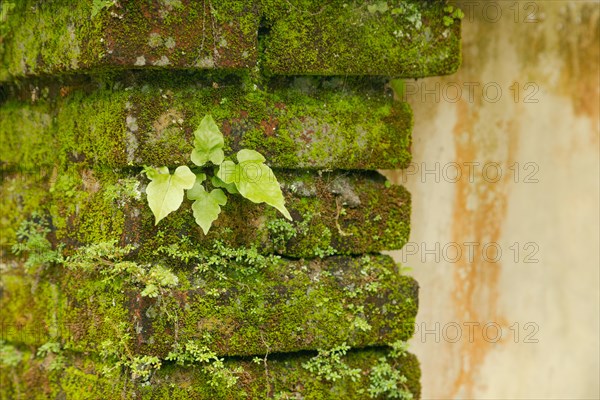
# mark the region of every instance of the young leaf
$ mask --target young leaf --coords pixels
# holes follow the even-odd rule
[[[233,161],[227,160],[221,163],[216,172],[216,176],[223,182],[228,185],[231,184],[235,184],[235,182],[239,180],[238,176],[239,172],[238,167]]]
[[[198,196],[202,196],[202,195],[205,191],[204,187],[201,183],[206,179],[206,175],[204,173],[196,174],[196,178],[192,188],[187,191],[187,198],[190,200],[195,200]]]
[[[206,162],[211,161],[213,164],[218,165],[222,163],[224,158],[224,154],[223,150],[224,144],[224,138],[211,115],[206,115],[202,120],[194,133],[195,138],[194,143],[194,148],[191,154],[191,161],[198,166],[203,166]]]
[[[267,160],[258,152],[254,150],[247,149],[243,149],[238,152],[236,156],[240,164],[247,162],[257,162],[261,163]]]
[[[202,229],[205,235],[207,234],[212,224],[218,217],[221,211],[220,207],[226,204],[227,200],[226,196],[221,189],[215,189],[208,193],[204,188],[200,180],[196,180],[194,186],[188,191],[187,196],[189,200],[195,200],[192,206],[193,214],[197,223]]]
[[[157,169],[151,168],[146,168],[145,171],[148,178],[152,180],[148,185],[146,191],[149,206],[155,217],[155,225],[164,218],[171,212],[177,210],[181,204],[183,200],[184,189],[191,189],[197,178],[187,166],[179,166],[171,176],[167,167],[161,167]]]
[[[239,194],[239,193],[234,183],[226,183],[224,182],[216,176],[212,176],[211,179],[211,183],[212,183],[214,187],[227,189],[225,190],[231,194]]]
[[[386,1],[380,1],[375,4],[367,6],[367,9],[370,14],[373,14],[377,12],[384,13],[385,13],[389,8]]]
[[[242,196],[256,203],[260,203],[264,202],[274,207],[282,213],[287,219],[292,220],[291,216],[285,207],[284,200],[279,184],[272,171],[268,166],[264,164],[265,158],[259,153],[253,150],[244,149],[237,152],[237,158],[239,162],[237,165],[230,161],[226,161],[222,164],[217,173],[217,177],[226,183],[234,183]]]

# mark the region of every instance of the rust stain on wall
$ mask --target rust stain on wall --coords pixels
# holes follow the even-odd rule
[[[455,194],[452,227],[452,239],[461,248],[463,256],[468,254],[469,248],[474,249],[472,257],[464,256],[454,265],[454,290],[452,298],[455,314],[460,321],[477,324],[472,325],[474,342],[464,341],[459,342],[460,349],[454,354],[460,354],[459,367],[450,392],[451,396],[472,397],[477,380],[474,373],[477,366],[482,364],[487,354],[494,346],[493,340],[497,334],[495,325],[485,325],[489,322],[497,324],[504,329],[508,324],[506,320],[498,311],[498,283],[501,267],[495,245],[490,245],[483,251],[485,245],[489,243],[500,243],[501,229],[506,214],[510,176],[503,173],[497,182],[493,182],[497,177],[490,175],[476,174],[474,180],[462,179],[458,181]],[[460,102],[457,108],[457,122],[453,130],[456,153],[456,162],[460,165],[475,161],[485,163],[486,156],[492,156],[489,152],[493,150],[485,139],[486,132],[478,132],[474,126],[482,117],[475,107],[471,107],[465,102]],[[506,141],[497,144],[506,147],[506,157],[500,165],[504,171],[513,163],[517,144],[514,125],[509,121],[506,127]],[[475,242],[479,245],[466,245]]]
[[[562,94],[571,98],[575,115],[588,117],[596,127],[591,130],[591,144],[597,146],[599,141],[598,122],[600,118],[600,10],[597,3],[593,3],[578,5],[567,3],[561,8],[559,16],[560,17],[558,38],[560,51],[558,53],[563,64],[561,78],[559,83]]]
[[[539,241],[546,253],[555,239],[545,231],[557,224],[563,229],[583,213],[593,214],[588,208],[590,194],[582,193],[581,211],[567,211],[561,208],[556,199],[576,199],[583,182],[592,181],[595,175],[588,167],[597,168],[597,156],[590,156],[590,149],[598,148],[600,135],[600,11],[597,2],[502,2],[493,4],[502,8],[503,16],[494,22],[482,15],[483,3],[479,3],[471,19],[466,11],[473,2],[460,0],[467,15],[463,22],[463,63],[456,75],[429,78],[418,83],[419,94],[408,98],[415,113],[414,160],[419,168],[431,167],[436,162],[499,162],[505,174],[499,182],[486,181],[478,175],[473,183],[463,178],[454,183],[443,182],[438,186],[420,176],[400,173],[386,174],[397,183],[406,183],[413,194],[412,241],[430,243],[434,240],[454,241],[467,254],[466,242],[492,243],[502,241],[502,262],[493,262],[482,257],[480,244],[471,263],[464,259],[443,264],[424,261],[423,254],[408,259],[408,264],[423,265],[418,271],[422,283],[420,319],[430,329],[436,321],[453,321],[462,326],[462,338],[456,342],[446,340],[433,344],[422,339],[414,344],[423,366],[423,397],[439,399],[462,398],[569,397],[576,381],[581,386],[578,393],[597,393],[597,387],[583,387],[593,381],[593,365],[584,372],[569,369],[558,370],[562,356],[547,354],[560,346],[571,347],[570,337],[585,337],[591,318],[587,318],[582,326],[558,328],[563,323],[579,321],[582,310],[568,309],[568,304],[588,305],[587,295],[576,294],[557,276],[567,276],[555,259],[543,265],[532,263],[522,276],[509,246],[519,239]],[[504,90],[499,102],[485,101],[479,89],[470,102],[465,88],[460,101],[433,100],[434,96],[423,91],[475,82],[480,90],[486,83],[495,83]],[[506,333],[525,316],[535,320],[556,344],[549,341],[525,348]],[[525,162],[536,162],[540,167],[540,185],[523,185]],[[498,324],[504,332],[499,342],[485,341],[483,326],[487,322]],[[528,365],[523,367],[523,378],[503,388],[501,383],[511,378],[511,367],[527,358]],[[570,258],[589,242],[575,237],[562,252],[564,258]],[[521,178],[515,178],[507,168],[517,162],[521,165]],[[536,5],[535,23],[524,23],[521,19],[533,9]],[[551,382],[545,388],[540,385],[550,375],[561,376],[561,383]],[[468,322],[474,322],[473,343],[466,340]],[[540,274],[545,278],[524,286],[522,280]],[[563,295],[562,299],[542,300],[551,291]],[[552,304],[561,304],[560,312],[551,314]],[[543,298],[529,303],[523,301],[536,294]],[[548,208],[548,222],[535,224],[531,221],[542,221]],[[586,191],[597,191],[597,185],[587,184]],[[531,296],[516,290],[532,288]],[[438,196],[434,202],[427,198],[430,193]],[[555,268],[548,275],[543,271],[548,267]],[[516,83],[520,91],[518,97],[513,89]],[[492,326],[487,334],[495,336]],[[451,209],[447,205],[448,198],[452,199]]]

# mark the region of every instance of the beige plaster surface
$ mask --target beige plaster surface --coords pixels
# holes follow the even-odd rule
[[[413,165],[403,172],[386,172],[393,182],[406,184],[413,198],[411,242],[401,252],[393,252],[396,259],[411,268],[421,287],[417,332],[410,346],[422,362],[424,399],[600,399],[599,379],[600,294],[599,97],[600,3],[588,1],[461,1],[466,16],[463,22],[463,65],[455,75],[407,82],[404,96],[414,108]]]

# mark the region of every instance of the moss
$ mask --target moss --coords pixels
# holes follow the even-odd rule
[[[460,23],[445,11],[446,1],[434,2],[388,0],[385,9],[373,9],[380,1],[358,2],[331,1],[323,5],[310,0],[273,0],[201,2],[180,2],[175,6],[167,2],[157,4],[128,0],[101,10],[92,18],[92,1],[73,3],[65,0],[41,3],[35,0],[18,2],[2,23],[3,39],[1,48],[0,81],[6,81],[16,77],[73,72],[96,72],[108,69],[148,68],[245,69],[255,67],[260,56],[267,73],[315,75],[379,75],[405,77],[417,77],[448,74],[456,70],[460,62]],[[264,32],[259,32],[259,22],[266,21]],[[259,35],[262,51],[259,56]],[[39,35],[29,35],[34,30]]]
[[[64,0],[41,3],[35,0],[21,1],[10,13],[5,22],[7,34],[3,39],[0,81],[26,75],[55,74],[69,72],[98,71],[108,68],[116,69],[149,67],[206,68],[247,68],[255,65],[257,57],[256,35],[258,24],[257,6],[251,3],[232,1],[208,3],[192,2],[181,3],[176,7],[163,2],[158,5],[136,1],[120,1],[117,6],[112,5],[92,17],[92,0],[74,3]],[[39,34],[30,35],[34,31]]]
[[[268,232],[268,241],[263,242],[280,254],[305,257],[320,256],[330,251],[336,254],[350,254],[369,253],[394,248],[401,248],[409,238],[410,196],[406,190],[397,186],[386,187],[380,176],[374,175],[340,173],[324,174],[318,180],[308,174],[302,175],[297,173],[293,175],[280,174],[284,183],[284,190],[289,199],[289,207],[294,217],[292,224],[293,233],[280,233],[272,226],[277,220],[268,219],[265,225]],[[303,192],[307,190],[314,190],[314,194]],[[385,243],[382,247],[378,243]]]
[[[361,368],[358,380],[329,381],[303,367],[317,348],[328,349],[344,343],[360,348],[411,338],[418,306],[418,284],[411,278],[400,275],[391,257],[362,254],[403,247],[409,237],[410,194],[402,187],[388,185],[378,173],[356,171],[407,167],[410,160],[412,117],[409,105],[393,100],[384,76],[418,77],[452,73],[460,62],[460,24],[443,2],[390,0],[359,2],[291,0],[153,1],[120,0],[92,14],[93,0],[81,2],[22,0],[0,22],[0,83],[0,103],[0,173],[0,231],[2,336],[0,368],[0,398],[304,398],[309,399],[368,398],[368,388],[380,388],[401,371],[411,392],[418,398],[420,373],[416,357],[397,358],[385,348],[356,349],[343,358],[349,368]],[[284,221],[275,209],[231,198],[208,235],[202,234],[191,214],[189,200],[156,227],[143,193],[148,180],[140,173],[142,165],[188,165],[195,127],[210,112],[225,135],[227,154],[247,147],[263,153],[279,178],[293,221]],[[57,256],[35,268],[25,267],[23,256],[10,253],[20,223],[36,212],[46,218],[50,229],[42,252],[65,254],[66,260]],[[224,371],[238,378],[233,387],[222,384],[215,365],[178,366],[172,352],[189,341],[225,358]],[[83,246],[112,241],[133,248],[124,256],[88,260],[83,267],[73,265]],[[40,345],[55,344],[55,351],[39,352]],[[29,260],[46,260],[41,253]]]
[[[2,105],[2,118],[0,118],[0,138],[3,148],[0,165],[9,164],[13,169],[30,170],[39,167],[38,160],[53,160],[55,138],[53,134],[51,110],[47,107],[24,107],[20,104],[11,102]]]
[[[271,259],[258,259],[251,263],[224,258],[216,264],[206,265],[213,257],[201,262],[193,261],[178,273],[179,281],[177,288],[162,290],[157,298],[141,297],[142,287],[123,274],[105,274],[100,266],[85,270],[72,270],[56,267],[46,270],[40,278],[23,274],[18,270],[6,271],[1,302],[5,324],[19,329],[7,333],[6,340],[40,345],[51,339],[62,342],[65,348],[81,351],[98,351],[105,340],[122,340],[121,351],[165,357],[176,343],[191,340],[204,344],[219,355],[249,355],[326,348],[345,342],[354,347],[383,344],[397,340],[407,340],[412,335],[417,307],[417,283],[409,277],[397,275],[393,261],[387,256],[372,256],[365,258],[333,257],[309,262]],[[156,258],[156,262],[173,268],[182,262],[165,256]],[[37,329],[40,334],[19,339],[20,332],[30,332]],[[205,267],[191,271],[190,267],[197,263]]]
[[[282,177],[287,200],[294,210],[296,235],[281,246],[281,239],[269,232],[268,223],[279,218],[275,211],[243,200],[231,202],[209,236],[202,235],[190,216],[188,203],[161,224],[161,229],[170,233],[159,241],[146,202],[139,198],[114,200],[107,197],[124,178],[138,180],[140,189],[148,182],[132,169],[113,170],[118,166],[123,167],[139,158],[159,164],[188,160],[194,128],[204,114],[191,109],[208,111],[206,105],[229,99],[224,105],[212,110],[227,136],[227,146],[234,151],[242,146],[259,148],[276,165],[297,166],[300,161],[310,166],[376,167],[386,163],[377,159],[362,127],[371,124],[374,137],[382,137],[387,125],[395,124],[388,139],[396,138],[401,145],[398,162],[405,164],[407,151],[402,132],[410,131],[410,118],[392,116],[395,105],[368,83],[360,81],[348,82],[337,79],[316,80],[304,78],[273,80],[269,92],[253,91],[238,93],[237,83],[230,87],[220,84],[232,79],[218,75],[202,77],[194,90],[183,87],[198,76],[159,79],[151,86],[146,78],[122,79],[136,89],[124,90],[120,79],[108,87],[95,90],[93,86],[109,84],[105,81],[57,86],[41,86],[50,95],[31,104],[11,101],[1,109],[0,132],[6,151],[2,152],[3,190],[6,194],[0,202],[2,209],[3,245],[15,243],[14,233],[20,222],[35,210],[45,211],[52,217],[55,238],[73,245],[117,238],[124,244],[134,243],[157,247],[187,234],[206,244],[221,236],[230,245],[257,245],[265,251],[297,257],[312,257],[335,253],[350,254],[400,248],[408,238],[409,194],[397,188],[383,191],[382,180],[374,175],[363,181],[361,174],[325,174],[276,172]],[[344,207],[344,193],[335,193],[328,185],[339,180],[350,182],[349,190],[363,198],[362,209]],[[318,160],[304,148],[327,148],[335,135],[342,137],[338,159],[332,161],[332,152]],[[278,138],[267,135],[273,119],[287,127]],[[308,134],[321,135],[321,139],[300,145],[295,141]],[[296,192],[298,182],[310,188],[309,193]],[[360,108],[360,96],[371,98]],[[344,143],[359,148],[343,150]],[[370,215],[380,215],[381,221],[371,220]],[[171,89],[160,89],[164,81]],[[335,133],[326,130],[335,124]],[[363,122],[367,118],[373,118],[370,124]],[[385,140],[378,140],[384,149]],[[293,145],[300,154],[291,151]],[[153,258],[142,250],[140,254]]]
[[[26,345],[39,346],[61,334],[61,330],[57,322],[56,310],[64,309],[64,304],[59,304],[59,300],[56,295],[58,293],[56,285],[45,281],[40,287],[35,280],[23,273],[15,273],[3,277],[1,288],[3,293],[2,304],[2,326],[3,340],[10,341]],[[40,302],[36,301],[36,297],[32,296],[32,291],[38,299],[45,299]],[[28,285],[23,283],[29,281]]]
[[[48,193],[48,182],[51,178],[52,174],[52,169],[42,169],[30,171],[23,169],[18,169],[7,171],[0,171],[0,186],[2,194],[0,197],[0,230],[2,233],[0,236],[0,253],[3,260],[10,252],[10,246],[16,242],[16,232],[21,223],[29,216],[38,210],[43,212]]]
[[[370,398],[365,391],[371,383],[370,372],[389,352],[386,348],[370,349],[349,352],[342,360],[351,367],[361,369],[360,378],[355,381],[343,379],[330,382],[319,379],[301,365],[309,360],[310,354],[292,354],[268,356],[266,360],[266,369],[263,363],[258,364],[246,359],[225,359],[225,367],[231,370],[241,369],[235,386],[230,388],[210,384],[210,377],[199,366],[181,367],[167,362],[145,382],[131,379],[127,371],[114,370],[107,372],[111,365],[97,357],[83,357],[78,353],[65,352],[66,368],[60,371],[50,371],[47,367],[48,359],[34,356],[30,350],[18,348],[23,360],[14,367],[0,364],[0,377],[3,384],[0,388],[1,398],[22,398],[27,392],[27,398],[36,399],[56,398],[81,399],[93,399],[101,397],[108,400],[127,398],[156,399],[206,399],[291,398],[318,399],[361,399]],[[419,367],[414,356],[410,354],[393,367],[408,378],[407,384],[416,400],[420,398]]]
[[[0,219],[0,229],[2,233],[0,241],[2,257],[7,260],[14,258],[10,249],[17,240],[16,232],[20,225],[34,214],[48,218],[51,232],[49,238],[55,246],[63,244],[70,248],[85,244],[111,240],[120,240],[124,231],[128,226],[125,216],[136,212],[130,208],[141,203],[141,192],[137,189],[140,182],[124,178],[110,170],[92,170],[73,164],[68,169],[50,168],[43,168],[35,170],[11,170],[4,172],[0,185],[3,195],[0,199],[0,209],[3,213]]]
[[[149,181],[141,174],[124,174],[108,169],[87,169],[83,164],[73,164],[67,169],[57,168],[35,172],[7,174],[0,186],[6,195],[0,200],[0,206],[4,213],[0,221],[3,244],[7,246],[16,242],[15,230],[35,210],[47,215],[52,222],[52,236],[55,244],[64,243],[70,248],[86,244],[115,240],[124,245],[133,244],[137,246],[137,258],[143,262],[154,260],[156,248],[178,243],[184,236],[201,249],[210,250],[217,239],[233,247],[256,247],[264,254],[274,253],[290,257],[321,257],[334,254],[353,255],[401,248],[409,239],[410,195],[403,187],[395,186],[385,187],[385,179],[377,173],[323,173],[275,171],[282,186],[287,208],[295,220],[287,223],[287,232],[281,232],[277,227],[285,220],[276,210],[263,204],[255,204],[235,195],[231,195],[221,214],[206,236],[197,225],[191,212],[191,202],[186,199],[181,207],[156,226],[142,190]]]
[[[455,23],[448,27],[444,2],[403,1],[395,0],[383,2],[373,0],[366,2],[331,1],[324,4],[306,0],[261,0],[262,11],[270,23],[270,32],[265,38],[264,66],[272,74],[354,75],[381,75],[417,78],[433,75],[445,75],[455,72],[460,63],[460,23]]]
[[[98,37],[101,26],[90,20],[91,8],[91,2],[79,2],[75,4],[62,0],[43,3],[31,0],[27,1],[16,2],[16,7],[7,17],[8,32],[3,41],[3,54],[0,72],[0,81],[7,80],[11,77],[61,71],[76,70],[97,61],[103,52],[101,42],[89,39],[94,36]],[[38,32],[33,36],[30,32]]]
[[[109,86],[109,82],[99,77],[95,81],[73,82],[59,85],[48,83],[35,86],[49,87],[51,95],[32,104],[9,100],[0,112],[0,129],[5,149],[0,160],[8,165],[35,166],[54,164],[57,158],[63,163],[85,161],[89,166],[165,165],[174,166],[188,163],[193,141],[193,133],[201,119],[208,113],[212,114],[226,138],[226,144],[233,152],[242,148],[251,148],[263,153],[272,167],[286,168],[357,169],[382,169],[408,166],[412,117],[409,105],[393,101],[390,94],[384,91],[384,81],[369,83],[357,80],[297,78],[273,80],[265,90],[255,89],[253,81],[239,76],[177,75],[141,75],[111,77],[117,81],[108,87],[95,90],[98,86]],[[20,95],[30,96],[29,90]]]

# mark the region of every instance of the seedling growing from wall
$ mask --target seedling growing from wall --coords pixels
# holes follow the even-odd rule
[[[265,163],[266,159],[257,151],[246,149],[239,150],[236,155],[237,163],[230,159],[225,159],[224,150],[224,138],[212,117],[208,115],[203,118],[195,132],[194,148],[190,156],[191,160],[197,167],[214,166],[210,180],[213,188],[210,192],[206,190],[204,182],[209,178],[206,173],[198,171],[194,172],[187,166],[178,166],[174,173],[170,174],[168,167],[145,167],[144,172],[151,181],[146,190],[149,206],[153,213],[157,224],[170,213],[178,209],[183,201],[184,190],[187,190],[187,198],[194,201],[192,208],[196,222],[206,235],[220,213],[222,208],[227,202],[226,192],[240,195],[255,203],[266,203],[280,211],[289,220],[293,220],[285,206],[282,192],[278,182],[271,169]]]

